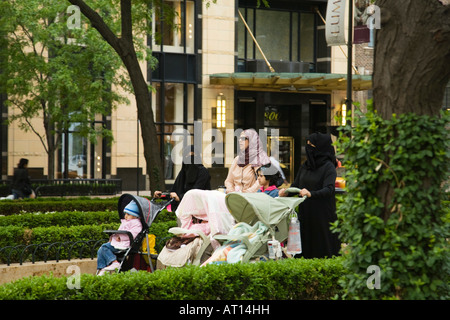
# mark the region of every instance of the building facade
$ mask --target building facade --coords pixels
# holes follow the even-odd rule
[[[237,153],[236,130],[254,128],[268,144],[268,152],[279,158],[289,182],[293,181],[295,174],[304,158],[305,139],[310,133],[318,131],[335,134],[344,110],[347,65],[346,48],[328,47],[325,40],[325,25],[323,20],[327,4],[326,0],[304,1],[284,0],[270,1],[270,8],[257,5],[257,0],[218,0],[214,3],[197,0],[164,0],[177,13],[173,19],[178,28],[169,28],[161,18],[162,12],[154,11],[153,28],[159,35],[149,35],[147,42],[159,64],[153,70],[144,62],[140,65],[152,88],[152,103],[161,154],[164,159],[166,184],[171,185],[181,166],[171,160],[178,142],[187,137],[192,144],[195,134],[201,134],[204,164],[211,170],[213,188],[223,184],[227,168]],[[98,139],[95,144],[77,135],[77,124],[73,124],[68,132],[62,134],[61,147],[58,151],[55,178],[122,178],[124,190],[150,190],[134,97],[129,96],[129,104],[120,105],[107,116],[96,118],[92,125],[103,125],[112,130],[115,142],[110,145],[105,139]],[[46,153],[38,138],[31,132],[24,132],[14,123],[10,125],[1,124],[2,159],[1,164],[2,180],[10,179],[20,158],[29,158],[31,178],[44,178],[48,175]],[[371,83],[369,67],[364,63],[365,72],[356,72],[353,84],[354,90],[367,93],[360,99],[365,100]],[[6,97],[1,95],[2,120],[17,111],[2,104]],[[213,142],[220,142],[223,148],[211,148]],[[360,98],[355,92],[354,99]]]

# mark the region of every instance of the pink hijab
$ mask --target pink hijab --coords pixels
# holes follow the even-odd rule
[[[263,150],[261,141],[257,132],[253,129],[248,129],[243,131],[245,136],[248,138],[249,144],[248,148],[244,150],[240,150],[238,156],[238,160],[237,162],[238,166],[243,167],[250,163],[252,167],[259,167],[270,163],[270,159],[264,150]]]

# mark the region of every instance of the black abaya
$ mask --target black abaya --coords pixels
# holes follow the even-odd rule
[[[339,254],[340,246],[340,241],[337,234],[330,231],[330,224],[337,219],[336,211],[335,192],[335,181],[337,175],[335,165],[334,150],[330,152],[327,145],[327,151],[323,151],[320,141],[316,140],[317,137],[310,137],[309,140],[318,146],[313,152],[315,160],[314,165],[310,161],[303,164],[297,175],[295,180],[291,186],[301,189],[305,188],[310,191],[311,197],[306,199],[299,207],[299,216],[301,232],[302,248],[302,254],[295,257],[316,258],[332,257]],[[325,139],[325,136],[318,139]]]
[[[184,195],[188,191],[192,189],[196,189],[209,190],[211,189],[210,181],[211,177],[207,169],[203,165],[199,164],[183,164],[182,168],[178,175],[170,192],[176,192],[180,200],[179,202],[177,201],[172,202],[172,211],[176,210]]]

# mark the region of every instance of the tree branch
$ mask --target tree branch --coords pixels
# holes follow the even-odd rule
[[[30,121],[29,117],[26,116],[23,116],[23,118],[28,125],[31,131],[37,135],[43,146],[46,153],[47,153],[48,155],[49,151],[42,136],[41,135],[34,127]],[[12,101],[9,101],[13,104],[23,113],[21,114],[25,115],[24,109],[18,104],[16,102]],[[16,120],[12,117],[11,117],[13,121]]]
[[[132,35],[132,26],[131,5],[131,0],[121,0],[121,17],[122,33],[121,38],[126,40],[127,42],[132,43],[133,36]]]
[[[111,46],[114,50],[120,54],[121,48],[119,44],[120,40],[118,38],[107,25],[97,12],[91,8],[82,0],[68,0],[71,4],[76,5],[80,8],[80,10],[88,19],[92,25]]]

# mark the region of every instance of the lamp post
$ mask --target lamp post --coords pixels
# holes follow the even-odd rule
[[[348,40],[347,47],[348,45],[347,68],[347,98],[345,103],[347,111],[352,109],[352,66],[353,44],[353,18],[354,20],[353,13],[353,0],[348,1],[349,5],[348,26]]]

